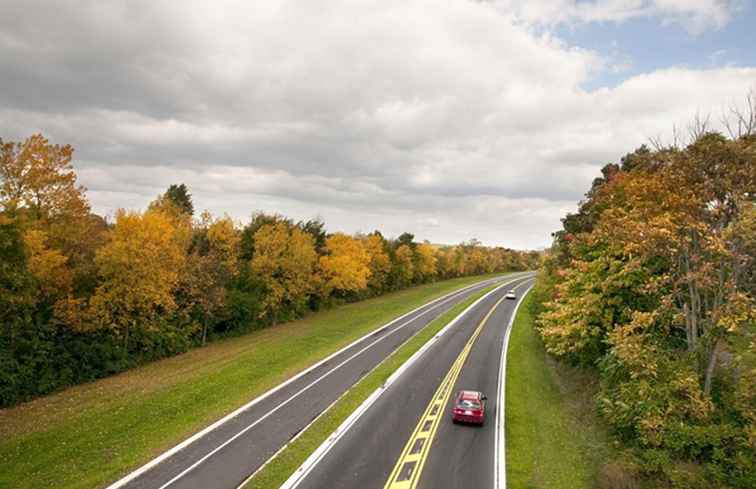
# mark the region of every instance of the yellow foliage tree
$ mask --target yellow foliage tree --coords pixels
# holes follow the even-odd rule
[[[76,185],[76,175],[71,164],[73,149],[70,145],[60,146],[51,144],[40,133],[30,137],[22,143],[0,142],[0,202],[4,211],[13,214],[22,210],[28,212],[31,219],[42,220],[53,219],[62,215],[74,215],[85,216],[90,211],[84,195],[84,188]]]
[[[317,257],[312,236],[284,222],[262,225],[254,234],[255,253],[251,263],[252,270],[258,277],[264,286],[266,292],[261,304],[262,308],[261,315],[269,315],[275,323],[283,307],[288,306],[297,311],[303,308],[309,296],[315,288],[315,269]]]
[[[416,247],[417,259],[417,265],[416,270],[417,274],[421,276],[423,280],[429,280],[435,277],[437,272],[437,261],[436,250],[430,243],[421,243]]]
[[[159,212],[138,213],[119,211],[108,243],[97,252],[96,261],[101,282],[90,302],[95,326],[112,329],[124,337],[124,348],[128,348],[129,333],[136,327],[157,328],[159,320],[171,314],[176,309],[172,291],[177,282],[185,261],[185,256],[170,218]]]
[[[69,145],[61,146],[53,144],[37,133],[22,142],[0,142],[0,211],[16,218],[22,229],[37,229],[45,232],[45,247],[57,249],[68,258],[67,266],[79,280],[90,272],[87,262],[91,263],[95,247],[100,244],[101,230],[96,219],[92,219],[89,213],[89,205],[84,194],[85,188],[77,184],[77,177],[72,165],[73,148]]]
[[[236,274],[240,250],[241,236],[237,231],[231,218],[227,216],[222,218],[215,220],[208,226],[207,235],[209,246],[209,251],[222,266],[225,267],[229,274]]]
[[[396,272],[399,279],[398,281],[401,286],[406,286],[410,284],[415,276],[414,257],[413,251],[409,245],[403,244],[396,249],[395,256],[395,262]]]
[[[362,241],[341,233],[337,233],[326,238],[326,255],[320,257],[320,267],[324,282],[323,293],[327,296],[334,290],[345,292],[355,292],[366,288],[371,274],[370,266],[371,257],[363,245]]]
[[[44,231],[29,229],[24,234],[24,241],[28,258],[27,266],[32,275],[37,279],[39,291],[42,300],[49,303],[68,294],[71,288],[71,275],[66,265],[67,257],[57,250],[48,248],[47,243],[47,235]]]
[[[368,279],[368,285],[374,290],[382,290],[386,285],[391,268],[391,260],[386,250],[385,241],[381,235],[377,233],[372,233],[364,238],[363,245],[369,257],[370,263],[370,275]]]

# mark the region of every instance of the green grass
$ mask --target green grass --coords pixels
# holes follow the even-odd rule
[[[480,280],[486,277],[468,277],[425,285],[310,315],[301,320],[285,323],[240,337],[221,341],[102,380],[78,386],[10,409],[0,410],[0,487],[27,488],[89,488],[105,486],[229,412],[378,326],[440,295]]]
[[[264,468],[246,485],[243,489],[268,489],[280,486],[333,431],[369,396],[378,388],[413,354],[434,335],[475,300],[494,287],[493,286],[475,294],[437,318],[386,359],[381,364],[343,395],[338,401]]]
[[[533,296],[528,295],[519,309],[511,335],[507,360],[506,387],[506,444],[507,484],[510,489],[573,489],[594,488],[597,483],[597,476],[604,462],[613,456],[605,430],[594,411],[593,398],[597,388],[595,375],[557,362],[545,353],[542,343],[535,329],[529,306]]]

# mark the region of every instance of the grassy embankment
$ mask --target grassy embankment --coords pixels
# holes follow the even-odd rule
[[[533,296],[529,294],[519,309],[511,335],[507,360],[506,409],[506,444],[507,484],[509,489],[586,489],[598,486],[603,463],[614,457],[605,430],[595,412],[594,396],[597,390],[597,380],[593,374],[556,362],[546,354],[533,322],[529,306]]]
[[[474,301],[494,287],[492,286],[475,294],[437,318],[425,328],[409,340],[364,378],[343,395],[332,408],[327,411],[244,486],[244,489],[266,489],[278,487],[285,482],[288,478],[305,460],[360,404],[378,388],[405,362],[433,336]]]
[[[244,336],[220,341],[175,357],[159,361],[115,376],[72,388],[10,409],[0,410],[0,487],[27,488],[86,488],[101,487],[152,458],[208,424],[362,335],[395,317],[439,296],[486,277],[467,277],[417,287],[310,315],[303,319],[254,332]]]

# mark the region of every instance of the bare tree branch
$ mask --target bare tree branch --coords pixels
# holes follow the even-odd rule
[[[729,107],[729,114],[723,114],[722,118],[722,122],[732,139],[736,139],[748,136],[756,135],[756,89],[751,88],[745,98],[745,107],[740,107],[733,105]]]

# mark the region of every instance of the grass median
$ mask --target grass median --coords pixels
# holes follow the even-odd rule
[[[245,485],[243,489],[267,489],[278,487],[285,482],[288,478],[327,437],[369,396],[377,389],[405,362],[430,339],[468,306],[495,286],[491,286],[475,294],[437,318],[409,340],[348,391],[327,411],[320,417],[305,431],[291,443]]]
[[[603,463],[613,455],[604,427],[596,415],[593,400],[598,385],[594,374],[556,362],[546,354],[533,322],[529,307],[533,296],[529,293],[518,311],[511,334],[507,360],[506,385],[506,445],[507,485],[509,489],[587,489],[596,487],[597,475]]]
[[[439,296],[486,278],[479,276],[433,283],[312,314],[300,320],[282,324],[245,335],[216,342],[181,355],[152,363],[115,376],[79,386],[5,410],[0,410],[0,487],[77,489],[103,487],[255,397],[384,323]]]

